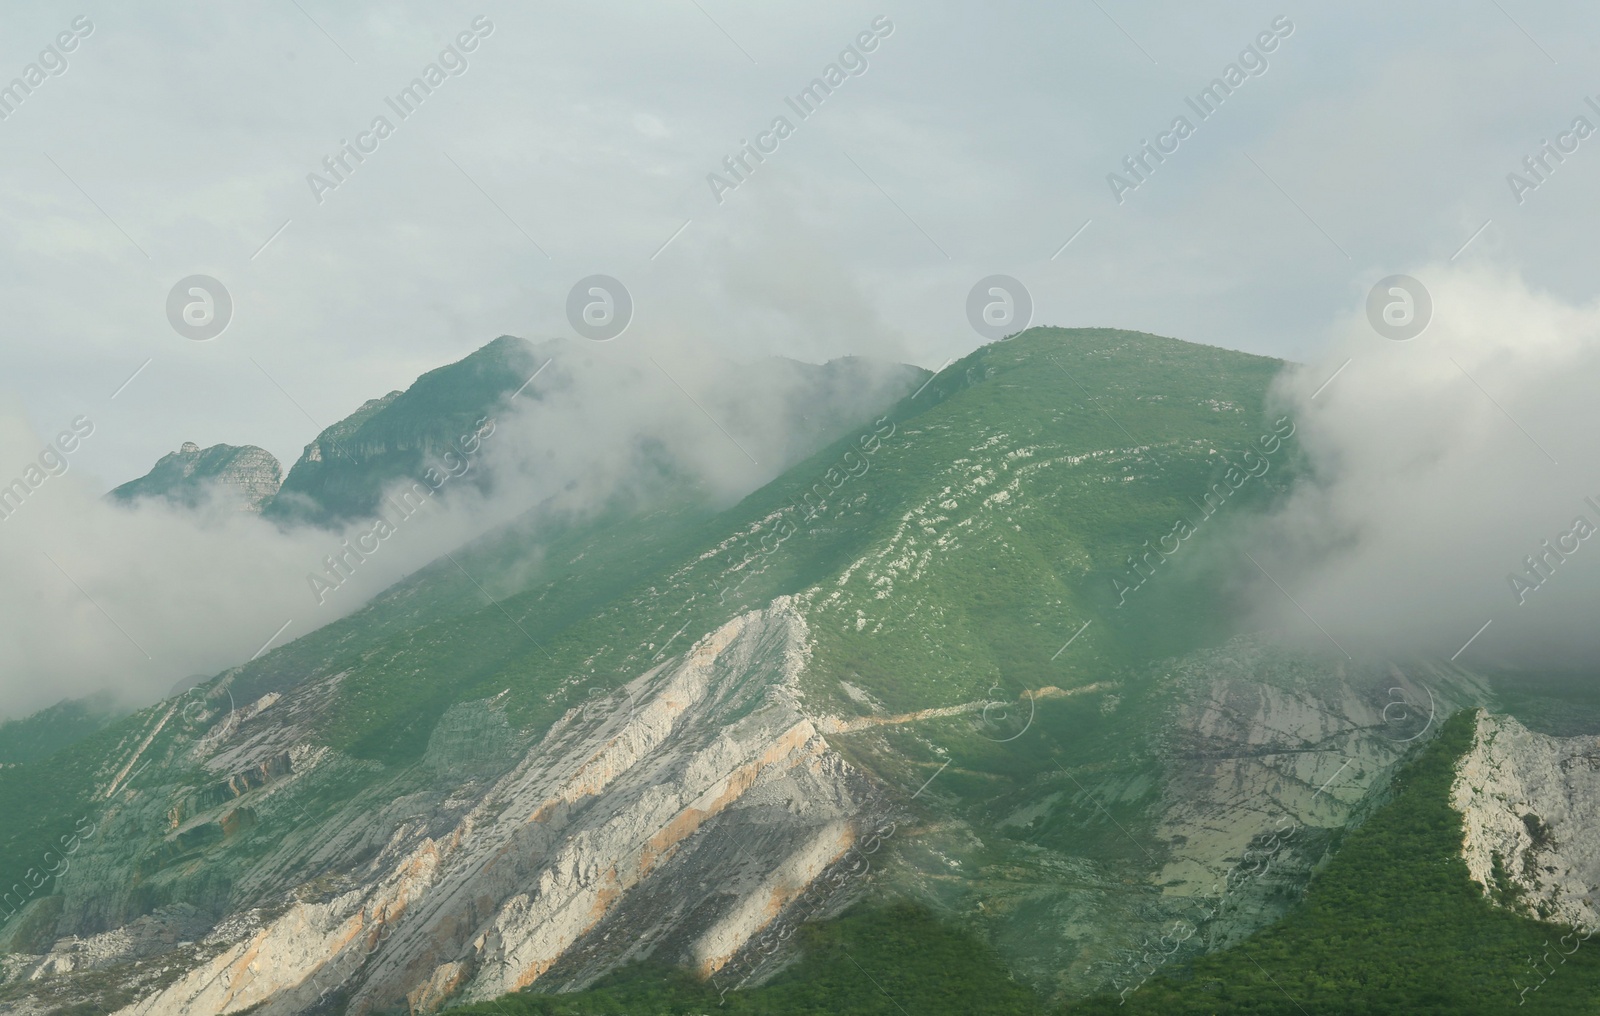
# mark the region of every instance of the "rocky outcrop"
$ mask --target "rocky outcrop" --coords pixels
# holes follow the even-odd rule
[[[548,354],[541,357],[530,342],[511,336],[501,336],[460,360],[421,375],[409,388],[367,401],[353,413],[320,432],[288,470],[280,494],[268,508],[268,516],[282,520],[328,524],[372,516],[378,509],[384,489],[397,483],[419,481],[448,451],[465,458],[476,444],[467,439],[499,410],[503,399],[521,388]],[[472,484],[486,483],[481,472],[474,472]]]
[[[791,601],[784,599],[721,626],[686,653],[638,677],[605,709],[574,709],[494,779],[467,782],[436,796],[376,793],[392,805],[375,813],[367,800],[317,820],[313,835],[286,841],[235,883],[253,898],[187,952],[170,957],[183,971],[172,983],[121,1010],[129,1016],[236,1012],[256,1005],[263,1015],[298,1013],[334,998],[357,1014],[399,1006],[430,1012],[448,1001],[486,999],[533,984],[557,990],[583,987],[623,962],[650,957],[715,974],[841,860],[858,837],[857,820],[875,793],[867,779],[834,752],[801,707],[793,686],[807,658],[805,623]],[[273,800],[313,786],[335,760],[326,750],[283,753],[299,724],[294,708],[275,702],[240,710],[196,746],[229,780],[194,793],[169,815],[174,839],[245,809],[274,812]],[[492,734],[494,702],[454,708],[437,729],[422,766],[436,774],[473,763],[460,753],[504,750]],[[59,971],[72,945],[59,943],[35,965]],[[318,869],[338,873],[330,880],[296,881]],[[100,966],[116,958],[109,944],[96,952]]]
[[[436,724],[420,762],[393,773],[319,744],[316,722],[338,697],[342,672],[237,705],[223,685],[164,711],[126,738],[126,753],[104,773],[109,810],[50,905],[56,934],[5,960],[11,976],[72,999],[73,978],[113,977],[137,990],[124,1015],[426,1011],[530,987],[544,992],[582,989],[630,960],[659,960],[732,985],[758,983],[788,961],[757,946],[804,919],[834,914],[865,890],[868,854],[878,885],[963,911],[1027,980],[1049,991],[1119,990],[1145,977],[1142,943],[1186,924],[1181,959],[1225,945],[1271,922],[1295,899],[1337,829],[1358,821],[1383,795],[1391,769],[1456,706],[1485,694],[1470,674],[1451,668],[1360,668],[1243,638],[1168,664],[1159,677],[1167,707],[1149,760],[1123,772],[1053,769],[1033,792],[986,818],[981,804],[966,817],[943,801],[937,757],[889,797],[898,752],[873,738],[975,728],[996,716],[989,701],[850,722],[808,710],[799,688],[810,661],[809,627],[796,599],[785,597],[734,619],[603,699],[569,711],[537,739],[509,727],[500,698],[454,705]],[[1490,742],[1529,746],[1492,761],[1496,772],[1542,771],[1543,780],[1497,778],[1478,841],[1515,853],[1524,800],[1533,802],[1554,840],[1535,849],[1536,866],[1593,872],[1595,859],[1576,834],[1588,779],[1582,738],[1554,748],[1515,726]],[[1119,860],[1021,841],[1021,832],[1056,815],[1102,821]],[[1065,693],[1041,689],[1028,699],[1092,703],[1112,715],[1129,686],[1100,681]],[[152,773],[194,773],[174,752],[212,774],[163,784]],[[149,905],[200,885],[211,895]]]
[[[1452,804],[1462,813],[1465,827],[1463,854],[1472,876],[1493,897],[1544,918],[1590,929],[1600,923],[1600,833],[1597,828],[1597,804],[1600,800],[1600,736],[1554,737],[1530,731],[1513,717],[1479,714],[1473,746],[1461,762],[1452,789]]]
[[[1149,977],[1174,970],[1205,953],[1228,947],[1278,920],[1300,899],[1315,870],[1330,857],[1340,831],[1357,825],[1387,798],[1393,774],[1455,709],[1480,704],[1491,694],[1479,676],[1448,664],[1382,665],[1352,662],[1342,656],[1288,649],[1257,635],[1235,637],[1222,646],[1189,654],[1156,668],[1157,694],[1170,700],[1161,722],[1146,733],[1157,772],[1139,767],[1071,778],[1006,820],[1011,826],[1026,826],[1062,812],[1109,824],[1125,859],[1118,864],[1092,864],[1085,858],[1060,858],[1039,867],[1027,909],[996,891],[979,905],[996,938],[1009,944],[1014,970],[1063,998],[1130,991]],[[1054,936],[1029,935],[1047,901]],[[1054,881],[1072,888],[1048,895],[1040,890]],[[1112,714],[1119,708],[1109,696],[1102,707]]]
[[[1229,917],[1213,930],[1217,943],[1232,941],[1281,916],[1323,854],[1330,833],[1358,822],[1388,787],[1393,771],[1456,709],[1484,701],[1489,692],[1479,679],[1456,667],[1427,664],[1410,667],[1359,665],[1334,656],[1322,658],[1282,650],[1259,638],[1240,637],[1217,649],[1193,654],[1173,669],[1181,697],[1163,739],[1168,771],[1157,837],[1171,845],[1158,880],[1172,897],[1203,896],[1226,881],[1231,871],[1265,841],[1272,840],[1272,860],[1230,896]],[[1295,892],[1285,894],[1285,877]]]
[[[112,500],[130,502],[144,498],[158,498],[178,506],[193,509],[213,497],[241,511],[261,512],[268,501],[277,494],[283,479],[282,469],[275,457],[260,447],[219,444],[203,449],[193,442],[185,442],[179,450],[162,457],[147,475],[116,487],[107,496]]]

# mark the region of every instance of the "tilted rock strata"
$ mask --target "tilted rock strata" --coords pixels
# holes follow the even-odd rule
[[[1531,731],[1512,717],[1479,713],[1472,749],[1462,759],[1451,791],[1452,804],[1462,813],[1465,827],[1463,853],[1473,878],[1490,891],[1496,886],[1495,860],[1498,855],[1505,880],[1521,889],[1524,902],[1532,912],[1547,919],[1588,928],[1600,926],[1600,838],[1596,829],[1600,800],[1600,737],[1551,737]]]
[[[425,836],[397,829],[382,873],[327,900],[295,903],[156,993],[123,1010],[127,1015],[235,1012],[261,1003],[263,1014],[294,1013],[333,991],[348,991],[353,1014],[400,1005],[431,1011],[447,1000],[486,999],[547,979],[558,988],[583,987],[620,963],[657,954],[711,973],[732,957],[855,842],[854,819],[871,791],[865,780],[833,752],[801,709],[791,687],[806,658],[805,623],[787,599],[743,616],[707,636],[682,658],[658,666],[628,687],[630,706],[593,718],[576,709],[558,722],[516,765],[486,788],[447,833]],[[246,722],[233,740],[255,740],[275,752],[281,745],[255,735]]]
[[[114,500],[129,502],[144,498],[158,498],[180,507],[195,508],[214,495],[238,510],[259,513],[278,492],[284,475],[280,464],[273,455],[260,447],[219,444],[203,449],[192,442],[185,442],[179,450],[162,457],[146,475],[115,488],[107,496]]]

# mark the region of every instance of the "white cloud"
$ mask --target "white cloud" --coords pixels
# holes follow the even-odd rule
[[[7,679],[0,682],[0,716],[19,714],[73,696],[109,689],[134,703],[152,700],[189,675],[216,673],[249,657],[288,620],[280,645],[350,612],[406,574],[541,503],[578,520],[619,494],[648,493],[665,471],[699,482],[712,503],[727,505],[778,474],[806,447],[792,421],[807,414],[814,429],[861,417],[907,392],[905,375],[884,365],[858,373],[852,386],[824,386],[777,368],[711,359],[691,343],[658,351],[660,366],[641,367],[611,353],[608,345],[573,340],[542,345],[540,359],[555,357],[521,397],[504,407],[460,478],[445,479],[424,508],[405,519],[392,502],[380,510],[395,532],[375,542],[373,519],[355,520],[336,533],[313,528],[282,528],[219,503],[192,514],[147,499],[129,507],[106,502],[97,483],[76,464],[105,435],[106,422],[80,413],[80,429],[94,428],[62,465],[54,456],[31,479],[38,484],[0,524],[0,637]],[[0,415],[0,496],[71,420],[63,419],[44,436],[33,432],[14,405]],[[344,557],[344,580],[331,590],[312,586],[310,575],[329,582],[325,559],[351,546],[371,551],[362,559]],[[488,473],[494,494],[485,499],[469,479]],[[827,406],[807,402],[819,394]]]
[[[1487,221],[1457,264],[1507,263],[1545,297],[1547,334],[1589,326],[1580,304],[1592,289],[1593,152],[1587,145],[1520,207],[1503,177],[1572,117],[1595,87],[1579,47],[1600,28],[1600,11],[1570,2],[1517,12],[1523,32],[1492,5],[1441,15],[1372,1],[1301,14],[1270,65],[1121,208],[1112,201],[1104,177],[1281,11],[1132,0],[1115,13],[1136,44],[1092,5],[1018,4],[983,11],[942,0],[891,13],[896,29],[855,77],[719,208],[704,178],[878,13],[839,2],[763,6],[558,3],[501,10],[466,74],[452,80],[321,205],[305,178],[483,9],[455,4],[343,5],[308,0],[302,5],[103,11],[63,73],[1,123],[0,206],[0,377],[34,430],[89,412],[101,428],[73,467],[86,503],[185,441],[259,444],[290,461],[322,425],[501,334],[569,336],[563,302],[574,280],[603,271],[632,289],[638,318],[606,353],[650,373],[651,363],[779,353],[809,360],[863,351],[934,366],[979,344],[962,311],[972,281],[1002,271],[1032,288],[1037,323],[1126,327],[1326,364],[1322,330],[1383,274],[1447,258]],[[1307,432],[1388,355],[1458,428],[1392,413],[1422,469],[1397,469],[1364,416],[1326,454],[1358,458],[1364,471],[1329,479],[1328,526],[1367,525],[1360,504],[1387,504],[1382,469],[1463,498],[1479,453],[1512,454],[1514,441],[1436,359],[1418,367],[1409,347],[1358,359],[1312,412]],[[1545,420],[1522,354],[1494,347],[1442,309],[1433,339],[1460,329],[1462,363],[1531,430],[1562,446],[1574,426]],[[195,271],[222,278],[239,308],[227,333],[205,344],[178,337],[162,314],[168,288]],[[0,54],[0,82],[17,72],[80,10],[45,1],[14,12]],[[1431,544],[1448,507],[1414,517],[1395,504],[1385,554]],[[1469,530],[1518,561],[1557,520],[1537,517],[1515,536]],[[1533,467],[1496,464],[1481,476],[1491,502],[1506,481],[1543,490]],[[1438,640],[1460,623],[1467,565],[1444,565],[1463,580],[1440,617]],[[1366,573],[1353,564],[1318,580],[1352,600]],[[720,455],[721,434],[683,432],[706,461]],[[255,624],[242,607],[226,628],[234,653]],[[8,524],[0,542],[17,561],[37,557]]]
[[[1583,499],[1600,500],[1600,429],[1593,420],[1593,386],[1600,373],[1600,300],[1576,305],[1530,286],[1512,271],[1433,264],[1413,272],[1431,291],[1436,315],[1425,332],[1400,343],[1376,336],[1360,311],[1342,323],[1327,359],[1288,376],[1279,389],[1298,425],[1296,439],[1309,460],[1311,475],[1272,521],[1262,560],[1308,613],[1349,651],[1449,657],[1489,619],[1495,623],[1472,648],[1472,661],[1558,666],[1592,658],[1600,643],[1589,615],[1600,589],[1600,541],[1574,539],[1575,551],[1525,596],[1507,577],[1529,572],[1524,558],[1540,555],[1581,516],[1600,529],[1600,512]],[[1321,638],[1275,590],[1261,589],[1271,619]],[[1317,390],[1346,358],[1350,364],[1318,395]]]

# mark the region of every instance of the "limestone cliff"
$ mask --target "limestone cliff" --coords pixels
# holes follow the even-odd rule
[[[1273,921],[1298,894],[1331,840],[1383,795],[1390,769],[1452,709],[1485,695],[1471,674],[1446,666],[1403,672],[1278,650],[1250,637],[1168,663],[1156,676],[1170,706],[1146,736],[1157,768],[1091,773],[1035,787],[994,814],[955,806],[925,777],[899,782],[888,736],[944,737],[995,716],[985,701],[852,722],[808,708],[803,690],[813,657],[804,598],[785,597],[733,619],[619,689],[571,710],[537,737],[508,724],[504,696],[452,706],[435,727],[420,761],[396,771],[340,753],[312,733],[347,675],[339,672],[237,704],[226,682],[173,702],[106,767],[99,828],[73,861],[73,876],[13,927],[6,979],[36,986],[0,1005],[0,1011],[36,1014],[97,997],[97,986],[114,977],[125,1016],[425,1011],[523,989],[579,990],[627,962],[649,958],[737,984],[759,983],[793,957],[781,944],[800,920],[835,914],[874,885],[967,915],[1027,980],[1050,993],[1126,988],[1144,976],[1142,942],[1187,921],[1183,957],[1223,946]],[[1524,882],[1569,914],[1577,885],[1595,874],[1596,851],[1579,836],[1583,795],[1597,791],[1592,738],[1556,744],[1507,721],[1494,725],[1463,774],[1479,786],[1467,848],[1476,872],[1487,872],[1489,850],[1532,861]],[[1106,832],[1123,858],[1075,854],[1019,835],[1059,813],[1078,825],[1111,807],[1153,831],[1146,849],[1114,817]],[[1110,682],[1028,697],[1093,703],[1114,716],[1120,685]],[[1522,840],[1528,808],[1549,826],[1540,845]],[[195,764],[212,776],[196,786]]]
[[[283,478],[282,468],[274,456],[260,447],[219,444],[203,449],[193,442],[185,442],[178,451],[163,456],[148,474],[114,488],[107,496],[113,500],[129,502],[144,498],[159,498],[181,507],[194,508],[210,497],[215,497],[241,511],[260,513],[268,501],[277,494]]]
[[[1512,900],[1541,918],[1589,928],[1600,925],[1600,840],[1596,802],[1600,800],[1600,736],[1554,737],[1531,731],[1512,717],[1479,714],[1473,747],[1463,759],[1452,790],[1452,803],[1463,815],[1466,832],[1462,851],[1474,879],[1501,900]]]
[[[844,856],[858,836],[857,818],[875,794],[870,781],[833,751],[800,706],[793,684],[807,658],[805,622],[786,599],[737,618],[603,702],[572,711],[525,749],[494,701],[459,705],[438,725],[409,794],[392,781],[328,811],[318,811],[317,795],[358,762],[304,741],[302,725],[340,678],[233,709],[214,695],[197,715],[205,732],[188,750],[216,775],[214,786],[193,791],[140,783],[128,764],[112,775],[109,810],[98,834],[76,862],[83,873],[62,905],[78,926],[107,931],[55,940],[42,954],[12,957],[7,964],[24,979],[60,978],[159,955],[129,981],[147,985],[122,1013],[135,1014],[297,1013],[335,1002],[358,1014],[402,1005],[429,1012],[448,999],[486,999],[532,984],[557,989],[583,987],[622,962],[651,956],[714,974],[759,932],[808,893],[847,896],[853,885],[819,890],[816,879]],[[140,890],[116,882],[131,842],[145,838],[154,805],[168,805],[158,820],[170,857],[140,863],[152,874],[202,844],[227,841],[245,866],[231,870],[220,922],[195,921],[192,907],[167,907],[124,924],[117,917]],[[287,812],[302,818],[287,835],[260,836]],[[161,893],[159,876],[142,891]],[[216,877],[191,868],[189,878]]]

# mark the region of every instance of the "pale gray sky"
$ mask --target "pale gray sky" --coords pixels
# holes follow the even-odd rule
[[[0,274],[8,313],[0,330],[0,376],[41,432],[88,412],[101,424],[78,464],[108,486],[137,474],[182,441],[260,443],[288,461],[321,425],[504,332],[536,338],[568,334],[563,301],[574,280],[599,271],[624,280],[638,309],[618,355],[886,355],[933,367],[979,343],[962,310],[972,282],[993,272],[1017,276],[1033,291],[1036,324],[1116,325],[1314,362],[1334,319],[1356,305],[1376,278],[1449,257],[1489,219],[1461,259],[1493,261],[1568,300],[1588,296],[1600,140],[1589,141],[1519,207],[1504,176],[1586,108],[1600,12],[1577,4],[1231,5],[1224,11],[1136,0],[1001,5],[681,2],[494,5],[258,0],[244,5],[68,6],[40,2],[9,13],[0,41],[0,81],[19,73],[80,14],[95,26],[67,61],[0,125]],[[221,278],[237,304],[230,329],[209,343],[180,338],[163,316],[167,290],[193,272]],[[402,123],[384,104],[481,14],[495,26],[454,76]],[[1204,123],[1185,104],[1280,15],[1295,26],[1254,76]],[[803,122],[784,105],[881,14],[895,26],[854,76]],[[781,114],[797,121],[794,133],[719,207],[705,176]],[[1196,132],[1119,207],[1105,176],[1184,114]],[[319,205],[306,175],[385,112],[396,131]],[[146,359],[152,362],[113,403],[108,398]]]
[[[1592,224],[1600,219],[1600,136],[1579,141],[1519,200],[1506,177],[1583,115],[1600,128],[1599,9],[1573,3],[1229,5],[1225,11],[1143,0],[989,5],[681,2],[491,5],[257,0],[240,4],[30,6],[8,13],[0,41],[0,87],[38,61],[34,88],[0,123],[0,480],[22,474],[45,438],[88,416],[95,430],[0,535],[0,636],[17,679],[0,688],[0,714],[109,684],[157,695],[179,677],[243,660],[290,618],[289,639],[327,620],[302,587],[330,540],[233,518],[201,524],[155,509],[113,514],[97,497],[187,441],[261,444],[289,464],[321,426],[502,334],[571,338],[565,302],[576,281],[599,272],[624,281],[636,316],[621,338],[587,349],[656,377],[651,358],[703,391],[727,357],[872,355],[936,367],[982,342],[966,318],[967,295],[980,277],[1014,275],[1032,291],[1033,323],[1131,328],[1306,362],[1284,390],[1316,469],[1270,527],[1250,531],[1256,557],[1320,619],[1321,632],[1263,584],[1264,620],[1363,651],[1449,656],[1488,618],[1479,658],[1593,659],[1585,616],[1600,588],[1600,553],[1564,564],[1530,596],[1515,595],[1509,575],[1600,497],[1600,440],[1591,420],[1600,330]],[[633,434],[677,434],[683,457],[740,491],[762,481],[662,382],[661,392],[605,391],[529,432],[583,420],[598,449],[561,448],[545,482],[560,483],[601,459],[620,483]],[[1417,276],[1434,292],[1436,323],[1413,343],[1379,338],[1362,315],[1372,285],[1396,272]],[[167,320],[168,291],[194,273],[220,278],[235,304],[229,328],[208,342],[182,337]],[[500,515],[471,511],[416,535],[366,574],[333,616]],[[453,74],[403,120],[387,103],[475,23],[481,39]],[[706,177],[782,115],[794,128],[719,204]],[[307,176],[383,114],[395,128],[334,190],[315,193]],[[1147,141],[1170,147],[1164,161],[1119,202],[1106,178]],[[787,103],[837,59],[857,69],[804,120]],[[1254,71],[1204,120],[1190,103],[1234,62]],[[861,67],[841,54],[877,23],[881,36]],[[39,54],[79,25],[66,62]],[[1248,50],[1278,25],[1264,66]],[[1175,117],[1192,127],[1170,152]]]

